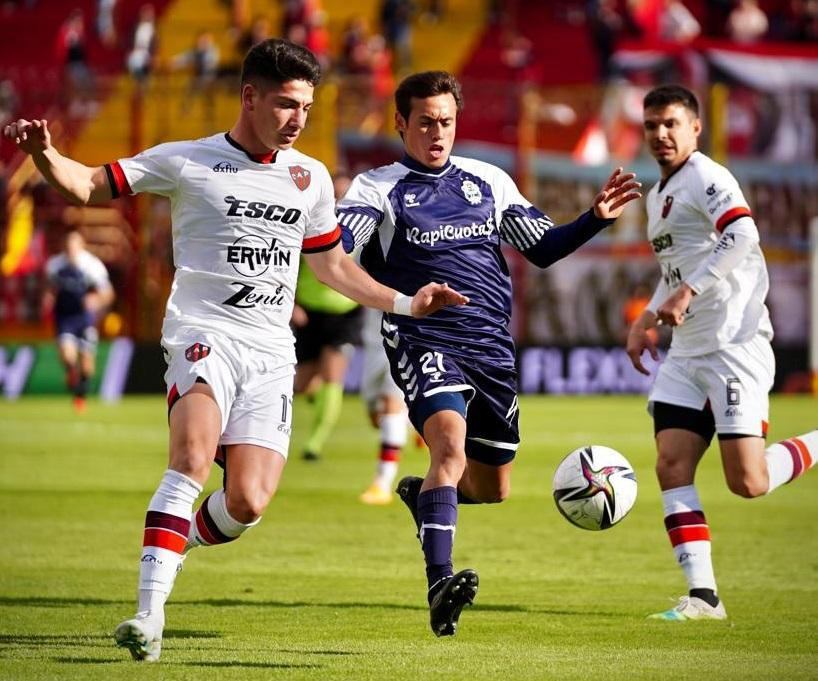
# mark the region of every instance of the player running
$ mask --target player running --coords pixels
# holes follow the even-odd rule
[[[44,309],[53,310],[59,356],[66,372],[66,383],[73,396],[74,407],[79,413],[85,410],[85,399],[95,372],[95,361],[98,338],[97,323],[98,314],[114,301],[114,293],[106,267],[101,260],[85,249],[85,242],[79,231],[73,230],[66,233],[64,251],[49,258],[45,267],[48,286],[43,303]]]
[[[515,348],[509,329],[512,296],[509,271],[501,250],[501,241],[512,245],[534,264],[544,268],[575,250],[620,215],[625,205],[640,196],[633,174],[616,169],[594,200],[594,207],[571,223],[559,227],[523,197],[509,176],[491,164],[450,155],[462,100],[459,82],[449,73],[436,71],[413,74],[402,81],[396,92],[396,126],[405,146],[402,161],[358,175],[337,208],[347,250],[362,246],[361,263],[376,280],[405,292],[430,275],[468,294],[470,306],[436,313],[419,322],[388,313],[384,315],[382,333],[393,377],[403,390],[411,421],[429,446],[431,463],[425,478],[402,478],[396,490],[413,514],[426,563],[431,627],[436,636],[454,635],[461,609],[475,599],[479,577],[473,569],[453,572],[452,551],[459,503],[500,503],[509,493],[511,467],[519,444]]]
[[[626,349],[636,370],[648,374],[640,359],[644,349],[658,359],[650,329],[660,322],[674,327],[669,354],[659,370],[648,399],[653,420],[658,455],[656,471],[662,493],[665,523],[676,558],[685,575],[689,590],[675,608],[650,616],[662,620],[725,619],[728,614],[719,598],[712,564],[709,528],[694,483],[696,468],[716,432],[729,490],[747,499],[767,494],[805,472],[818,458],[818,430],[765,447],[769,406],[768,395],[773,383],[775,364],[770,342],[773,334],[765,301],[768,290],[768,277],[756,227],[746,199],[732,174],[696,149],[701,126],[697,99],[688,89],[673,85],[657,87],[644,97],[644,137],[660,168],[661,180],[647,195],[648,236],[661,266],[662,277],[647,308],[631,326]]]
[[[30,154],[42,175],[66,197],[81,203],[103,203],[122,195],[149,191],[171,198],[175,276],[163,323],[162,344],[166,354],[170,437],[169,466],[147,508],[140,568],[137,615],[117,626],[114,639],[138,660],[155,661],[160,657],[165,603],[184,554],[191,547],[231,542],[257,523],[276,489],[287,457],[290,434],[294,362],[293,337],[289,326],[300,252],[320,279],[356,301],[399,315],[425,315],[446,304],[465,304],[466,298],[443,284],[426,284],[411,298],[371,279],[341,248],[330,176],[324,165],[292,148],[307,120],[321,72],[313,53],[288,41],[271,38],[250,49],[242,66],[239,115],[231,130],[198,140],[163,144],[106,166],[88,167],[63,156],[52,146],[46,120],[19,120],[4,128],[4,135]],[[192,508],[208,477],[216,449],[227,462],[224,487],[207,497],[194,515]]]

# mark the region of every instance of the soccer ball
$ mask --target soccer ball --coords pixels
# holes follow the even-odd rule
[[[603,530],[611,527],[623,519],[634,505],[637,494],[637,485],[635,472],[626,458],[614,449],[599,445],[591,445],[576,449],[566,456],[557,467],[553,480],[553,496],[558,509],[567,520],[578,527],[589,530]]]

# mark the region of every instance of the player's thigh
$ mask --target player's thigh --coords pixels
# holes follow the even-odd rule
[[[70,333],[59,333],[57,339],[58,353],[62,363],[66,365],[74,365],[77,361],[79,354],[79,343],[77,337]]]
[[[322,348],[318,364],[320,376],[325,383],[343,383],[344,377],[348,364],[348,355],[343,347],[330,346],[326,346]]]
[[[699,372],[707,386],[707,394],[713,412],[716,430],[720,436],[744,435],[759,438],[766,435],[769,416],[769,392],[772,387],[775,368],[774,356],[768,341],[760,336],[747,343],[704,356],[700,361]]]
[[[169,421],[169,467],[190,477],[203,485],[207,480],[214,454],[219,441],[221,416],[210,386],[203,383],[196,383],[170,406]]]

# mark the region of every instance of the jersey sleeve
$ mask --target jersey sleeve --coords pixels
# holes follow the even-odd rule
[[[109,289],[111,285],[107,269],[101,260],[94,256],[90,257],[86,274],[89,280],[89,284],[97,291],[104,291]]]
[[[121,159],[105,166],[114,199],[123,195],[147,192],[167,196],[172,195],[178,187],[182,170],[188,159],[188,145],[182,141],[157,145],[144,151],[133,157]]]
[[[344,197],[338,203],[336,208],[339,223],[341,227],[344,249],[349,253],[366,245],[379,225],[383,222],[384,217],[383,204],[383,199],[375,184],[367,174],[361,174],[355,177]]]
[[[493,182],[498,218],[500,238],[516,249],[524,253],[538,243],[546,232],[554,225],[553,221],[523,196],[511,178],[504,172],[498,169]]]
[[[335,204],[331,176],[322,164],[316,171],[318,182],[317,199],[311,209],[309,215],[302,246],[302,253],[314,253],[328,250],[336,246],[341,241],[341,232],[335,214]]]
[[[720,233],[730,224],[743,217],[752,217],[752,213],[736,179],[726,168],[715,163],[704,163],[697,174],[698,184],[691,187],[691,198],[700,211],[704,214],[715,230]]]

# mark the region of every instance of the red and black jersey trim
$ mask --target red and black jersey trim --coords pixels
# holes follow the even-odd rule
[[[133,193],[123,170],[119,162],[113,162],[104,166],[107,177],[111,188],[112,198],[116,199],[124,195],[130,195]]]
[[[752,217],[752,214],[749,208],[745,207],[734,207],[719,217],[716,223],[716,230],[721,233],[726,227],[742,217]]]
[[[315,253],[333,249],[341,240],[341,227],[337,225],[334,231],[330,232],[313,237],[304,239],[302,243],[302,253]]]
[[[270,150],[262,154],[255,154],[250,152],[235,140],[231,137],[229,133],[225,133],[225,139],[229,144],[243,153],[249,158],[255,162],[263,164],[270,164],[276,162],[278,150]]]

